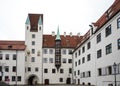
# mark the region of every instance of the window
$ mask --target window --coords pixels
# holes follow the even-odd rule
[[[87,57],[87,61],[90,61],[91,59],[91,54],[88,54]]]
[[[100,32],[97,36],[96,41],[97,39],[97,43],[99,43],[101,40],[101,34]]]
[[[62,82],[63,82],[63,78],[60,78],[59,81]]]
[[[10,76],[5,76],[5,81],[8,81],[9,77]]]
[[[85,63],[85,57],[82,58],[82,63]]]
[[[86,52],[85,51],[85,47],[86,46],[82,47],[82,53]]]
[[[31,70],[31,68],[29,66],[28,69],[29,73]]]
[[[16,66],[13,66],[12,69],[13,72],[16,72]]]
[[[34,54],[35,53],[35,49],[32,49],[32,54]]]
[[[69,54],[72,54],[72,50],[69,50]]]
[[[60,73],[64,73],[64,70],[62,69],[60,69]]]
[[[5,72],[9,72],[9,66],[5,66]]]
[[[69,73],[72,73],[72,68],[69,68]]]
[[[48,69],[44,69],[44,73],[48,73]]]
[[[47,49],[43,49],[43,53],[45,54],[49,53],[47,51]]]
[[[49,52],[51,54],[53,54],[53,49],[50,49]]]
[[[120,16],[117,20],[117,28],[120,28]]]
[[[88,71],[88,77],[91,77],[91,73],[92,72]]]
[[[52,69],[52,73],[55,73],[57,71],[54,69]]]
[[[0,54],[0,60],[2,60],[3,56],[3,54]]]
[[[102,50],[100,48],[97,52],[97,58],[100,58],[102,55]]]
[[[62,51],[64,55],[66,54],[66,50],[65,49]]]
[[[112,53],[112,44],[110,44],[106,46],[106,54],[108,54]]]
[[[49,58],[49,62],[52,63],[53,63],[53,58]]]
[[[102,69],[100,67],[98,70],[98,76],[101,76],[102,74]]]
[[[118,39],[118,49],[120,49],[120,39]]]
[[[31,60],[31,62],[35,62],[35,57],[32,57]]]
[[[2,71],[2,66],[0,66],[0,71]]]
[[[78,53],[79,56],[81,54],[81,50],[79,50]]]
[[[47,58],[43,58],[43,63],[47,63]]]
[[[35,34],[32,34],[32,38],[35,38]]]
[[[21,81],[21,76],[18,76],[17,79],[17,81]]]
[[[32,41],[32,45],[35,45],[35,41]]]
[[[111,75],[112,73],[112,67],[110,65],[108,68],[108,75]]]
[[[76,71],[74,71],[74,75],[76,76]]]
[[[77,62],[75,62],[75,66],[77,66]]]
[[[75,56],[77,59],[77,53],[76,51]]]
[[[106,37],[110,35],[111,33],[111,25],[110,25],[105,29]]]
[[[72,63],[72,59],[68,59],[68,63]]]
[[[79,59],[78,61],[78,65],[80,65],[81,64],[81,60]]]
[[[35,72],[38,72],[39,70],[37,66],[35,69]]]
[[[13,60],[16,60],[17,55],[15,54],[13,54]]]
[[[16,81],[16,77],[14,76],[12,76],[12,81]]]
[[[66,63],[66,58],[61,59],[63,60],[63,63]]]
[[[90,49],[91,45],[91,43],[89,41],[87,44],[87,49]]]
[[[9,54],[6,54],[5,56],[6,60],[9,60]]]
[[[80,70],[78,70],[78,75],[80,75]]]

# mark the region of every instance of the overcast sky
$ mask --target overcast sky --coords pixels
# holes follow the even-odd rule
[[[44,14],[44,34],[51,34],[52,31],[55,31],[56,34],[58,25],[59,25],[60,34],[62,35],[65,31],[67,35],[68,34],[71,32],[75,35],[79,32],[80,32],[82,36],[84,34],[88,31],[89,28],[89,24],[93,23],[91,22],[96,22],[100,17],[112,4],[115,0],[0,0],[0,40],[25,40],[25,23],[28,13],[31,13]]]

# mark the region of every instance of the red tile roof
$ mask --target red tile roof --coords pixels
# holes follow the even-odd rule
[[[38,27],[38,22],[41,15],[42,23],[43,25],[43,14],[28,14],[30,22],[31,27],[30,31],[32,31],[37,32],[38,30],[37,31]]]
[[[99,29],[106,23],[115,15],[120,11],[120,0],[115,0],[115,1],[105,13],[94,23],[93,24],[95,27],[96,25],[98,29],[97,30]]]
[[[0,50],[25,50],[25,46],[26,48],[25,43],[24,41],[7,41],[9,40],[6,41],[0,40]]]
[[[72,37],[69,35],[64,36],[64,35],[59,36],[61,37],[61,46],[64,48],[75,48],[76,47],[79,42],[80,44],[80,42],[82,38],[82,36],[78,37],[79,36],[72,36]],[[55,46],[55,40],[56,36],[48,35],[43,35],[43,47],[47,47],[45,48],[49,47],[54,48]]]

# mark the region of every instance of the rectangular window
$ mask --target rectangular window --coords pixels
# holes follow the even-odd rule
[[[53,63],[53,58],[49,58],[49,62],[52,63]]]
[[[32,38],[35,38],[35,34],[32,34]]]
[[[51,54],[53,54],[53,49],[50,49],[49,52]]]
[[[118,49],[120,49],[120,39],[118,39]]]
[[[37,66],[35,69],[35,72],[38,72],[39,70],[39,68]]]
[[[0,66],[0,71],[2,71],[2,66]]]
[[[28,66],[28,72],[32,71],[31,70],[30,66],[29,68]]]
[[[85,47],[86,46],[82,47],[82,53],[86,52],[85,51]]]
[[[63,63],[66,63],[66,58],[61,59],[63,60]]]
[[[117,28],[120,28],[120,16],[117,20]]]
[[[75,62],[75,66],[77,66],[77,62]]]
[[[92,72],[88,71],[88,77],[91,77],[91,73]]]
[[[54,69],[52,69],[52,73],[56,73],[56,70]]]
[[[47,49],[43,49],[43,53],[45,54],[49,53],[47,51]]]
[[[5,56],[6,60],[9,60],[9,54],[6,54]]]
[[[112,73],[112,67],[110,65],[108,68],[108,75],[111,75]]]
[[[5,81],[8,81],[9,77],[10,76],[5,76]]]
[[[106,46],[106,54],[108,54],[112,53],[112,44],[110,44]]]
[[[17,56],[16,54],[13,54],[13,60],[16,60]]]
[[[80,70],[78,70],[78,75],[80,75]]]
[[[59,81],[62,82],[63,82],[63,78],[60,78]]]
[[[44,73],[48,73],[48,69],[44,69]]]
[[[5,66],[5,72],[9,72],[9,66]]]
[[[21,81],[21,76],[18,76],[17,79],[17,81]]]
[[[31,62],[35,62],[35,57],[32,57],[31,60]]]
[[[78,50],[78,54],[80,57],[81,54],[81,50]]]
[[[90,49],[91,45],[91,43],[89,41],[87,44],[87,49]]]
[[[97,52],[97,58],[103,57],[102,56],[102,50],[100,48]]]
[[[35,49],[32,49],[32,54],[34,54],[35,53]]]
[[[82,60],[82,64],[85,63],[85,57],[83,57]]]
[[[111,25],[110,25],[105,29],[106,37],[110,35],[111,33]]]
[[[76,51],[75,56],[77,59],[77,53]]]
[[[60,73],[64,73],[64,70],[62,69],[60,69]]]
[[[12,69],[13,72],[16,72],[16,66],[13,66]]]
[[[99,33],[96,38],[98,44],[101,40],[101,33]]]
[[[98,70],[98,76],[101,76],[102,74],[102,69],[100,67]]]
[[[65,56],[66,54],[66,50],[65,48],[62,52]]]
[[[68,59],[68,63],[72,63],[72,59]]]
[[[2,60],[3,56],[3,54],[0,54],[0,60]]]
[[[47,63],[47,58],[43,58],[43,63]]]
[[[16,81],[16,77],[14,76],[12,76],[12,81]]]
[[[72,73],[72,68],[69,68],[69,73]]]
[[[81,60],[79,59],[78,61],[78,65],[80,65],[81,64]]]
[[[32,41],[32,45],[35,45],[35,41]]]
[[[90,61],[91,59],[91,54],[88,54],[87,57],[87,61]]]
[[[76,71],[74,71],[74,75],[76,76]]]

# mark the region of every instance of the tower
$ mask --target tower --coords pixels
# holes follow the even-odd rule
[[[26,23],[25,30],[25,37],[26,53],[26,80],[27,78],[26,82],[27,81],[26,83],[32,85],[32,84],[37,82],[38,83],[42,83],[42,43],[43,39],[42,41],[43,37],[43,14],[28,14],[28,15],[25,25]]]
[[[61,65],[61,40],[59,30],[59,26],[58,28],[57,35],[55,41],[55,66],[57,69],[58,71]]]

